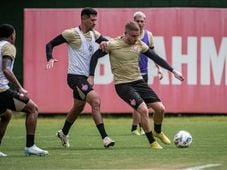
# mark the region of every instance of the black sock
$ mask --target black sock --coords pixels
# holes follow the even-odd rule
[[[137,129],[137,125],[132,125],[131,130],[131,132]]]
[[[71,127],[73,123],[71,123],[66,120],[65,119],[64,127],[63,125],[62,131],[64,135],[67,135],[69,131],[69,130]]]
[[[154,129],[156,133],[161,133],[161,128],[162,124],[154,124]]]
[[[95,126],[97,127],[102,138],[103,139],[107,136],[108,136],[105,130],[104,125],[103,123],[99,124]]]
[[[26,147],[30,147],[34,145],[34,135],[27,135],[26,138]]]
[[[155,140],[152,134],[152,132],[148,132],[146,133],[145,133],[150,144],[154,142]]]

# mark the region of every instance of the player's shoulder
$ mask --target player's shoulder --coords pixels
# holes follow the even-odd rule
[[[10,57],[15,58],[16,54],[16,47],[12,44],[10,42],[6,42],[2,47],[2,51],[1,49],[2,55],[12,56]]]
[[[92,30],[92,31],[94,35],[96,40],[101,36],[101,33],[96,30]]]
[[[76,39],[80,39],[79,33],[74,29],[76,28],[71,28],[64,30],[61,35],[65,38],[64,39],[68,42],[72,41]]]
[[[75,35],[76,33],[75,28],[68,28],[70,29],[65,29],[62,33],[62,35]]]
[[[148,36],[152,36],[153,38],[153,33],[149,30],[145,30],[147,29],[143,30],[146,31]]]

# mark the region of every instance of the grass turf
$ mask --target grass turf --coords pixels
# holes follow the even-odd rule
[[[0,169],[89,169],[182,169],[204,165],[215,164],[220,164],[220,166],[209,168],[220,170],[227,169],[227,135],[226,131],[227,127],[227,116],[211,116],[177,117],[169,117],[165,118],[164,123],[163,130],[169,137],[172,140],[175,133],[180,130],[187,130],[192,134],[193,138],[192,144],[189,148],[183,149],[176,148],[173,144],[169,145],[165,145],[158,141],[165,148],[161,150],[150,149],[149,145],[145,136],[134,136],[130,134],[131,123],[132,119],[128,117],[105,117],[104,120],[107,132],[116,142],[115,146],[110,149],[105,149],[97,130],[91,117],[80,117],[70,131],[70,141],[71,147],[68,149],[63,148],[55,135],[56,131],[60,129],[64,122],[64,116],[59,116],[55,117],[39,117],[36,135],[36,144],[42,148],[49,151],[49,155],[44,157],[39,157],[35,156],[25,157],[23,151],[25,140],[24,117],[14,117],[11,121],[1,145],[0,150],[9,156],[0,158]]]

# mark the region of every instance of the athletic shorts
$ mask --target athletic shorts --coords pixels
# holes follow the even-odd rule
[[[5,91],[0,93],[0,114],[5,112],[8,108],[9,109],[13,111],[22,111],[24,107],[25,107],[29,100],[29,98],[25,97],[21,98],[18,92],[10,89],[9,89]]]
[[[88,77],[81,75],[68,74],[67,77],[67,82],[69,86],[73,91],[73,97],[76,99],[84,101],[86,100],[86,97],[89,92],[93,90],[92,86],[88,83],[87,79]]]
[[[128,83],[123,83],[115,85],[115,88],[118,95],[126,102],[132,107],[135,109],[137,109],[140,104],[144,101],[147,104],[161,101],[154,91],[152,90],[144,80],[140,80],[136,81]]]
[[[147,84],[148,82],[148,74],[144,74],[143,76],[142,74],[143,79]]]

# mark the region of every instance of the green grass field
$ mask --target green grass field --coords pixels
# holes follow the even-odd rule
[[[49,155],[44,157],[39,157],[35,156],[25,157],[23,150],[25,142],[25,130],[23,117],[13,117],[1,146],[0,150],[9,156],[0,158],[0,170],[15,169],[65,169],[63,170],[72,169],[145,169],[164,170],[181,169],[187,170],[200,169],[208,169],[227,170],[227,116],[167,117],[164,122],[163,131],[172,139],[175,133],[179,130],[187,130],[193,135],[193,143],[189,148],[183,149],[177,148],[172,144],[167,146],[160,144],[165,148],[161,150],[150,149],[147,140],[145,136],[134,136],[130,134],[131,121],[131,117],[114,117],[108,116],[104,117],[105,126],[110,136],[117,142],[113,149],[105,149],[91,116],[83,116],[79,118],[70,131],[70,137],[71,145],[70,149],[64,149],[55,135],[56,131],[61,128],[64,121],[64,116],[58,116],[54,117],[40,117],[38,123],[36,139],[37,145],[49,151]]]

